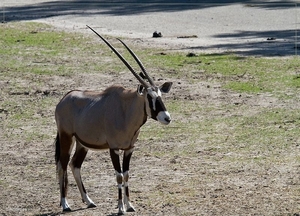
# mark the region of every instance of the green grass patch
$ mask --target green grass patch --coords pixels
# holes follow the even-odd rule
[[[189,57],[183,53],[168,53],[165,55],[159,55],[155,54],[151,56],[151,61],[156,65],[161,65],[160,70],[165,72],[172,77],[180,78],[184,77],[188,79],[192,82],[197,82],[203,80],[223,82],[225,88],[238,92],[254,93],[265,92],[282,92],[282,89],[291,88],[295,89],[300,87],[300,77],[299,72],[300,58],[296,57],[288,58],[268,58],[242,57],[231,54],[205,54]]]
[[[228,83],[224,86],[227,88],[234,91],[239,92],[253,93],[257,93],[262,92],[263,88],[259,86],[254,84],[254,83],[239,81],[241,82],[235,81],[233,81]]]
[[[89,71],[112,72],[117,74],[125,68],[115,55],[109,52],[109,49],[100,42],[96,45],[93,40],[81,34],[77,34],[60,31],[56,31],[50,26],[45,24],[29,23],[13,23],[11,24],[1,24],[0,41],[1,48],[0,55],[3,59],[3,63],[0,69],[3,74],[12,72],[25,73],[32,73],[40,75],[48,75],[52,74],[63,75],[68,75],[80,72],[88,73]],[[239,92],[254,93],[273,92],[281,96],[282,89],[290,88],[295,89],[300,88],[300,76],[299,72],[300,58],[296,57],[292,58],[270,58],[242,57],[231,54],[200,54],[189,58],[185,53],[164,53],[151,49],[137,49],[137,53],[147,67],[154,67],[158,73],[162,73],[164,77],[176,78],[180,79],[184,78],[193,83],[202,81],[221,82],[224,88]],[[106,53],[99,62],[85,62],[86,56],[95,55],[101,55],[101,51]],[[130,56],[123,48],[121,51],[130,62],[135,65]],[[113,41],[117,48],[123,47]],[[77,60],[83,58],[81,62]]]

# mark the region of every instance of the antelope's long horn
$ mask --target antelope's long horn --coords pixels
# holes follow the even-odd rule
[[[126,48],[130,53],[138,64],[146,77],[151,85],[154,86],[155,86],[155,85],[152,78],[150,77],[145,68],[140,60],[132,50],[124,43],[121,39],[117,38]]]
[[[148,88],[149,86],[134,70],[131,66],[119,52],[104,38],[93,29],[89,26],[88,25],[86,26],[90,29],[106,43],[111,49],[122,61],[132,73],[145,88]]]

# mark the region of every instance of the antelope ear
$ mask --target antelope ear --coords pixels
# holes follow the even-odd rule
[[[171,82],[166,82],[159,87],[162,93],[168,93],[169,92],[171,88],[173,83]]]
[[[137,90],[137,94],[139,95],[143,95],[144,93],[144,89],[145,89],[143,85],[138,85]]]

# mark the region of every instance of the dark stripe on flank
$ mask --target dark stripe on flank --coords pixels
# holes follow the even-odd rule
[[[108,143],[104,143],[100,145],[96,144],[92,144],[84,142],[83,140],[79,138],[77,134],[75,133],[74,135],[79,142],[84,146],[88,148],[100,150],[104,149],[108,149],[109,147]]]

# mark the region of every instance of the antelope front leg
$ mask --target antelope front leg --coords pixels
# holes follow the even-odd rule
[[[119,208],[118,214],[125,214],[126,210],[125,212],[124,204],[122,198],[122,190],[123,176],[120,165],[119,154],[119,150],[116,150],[110,149],[110,154],[113,165],[116,172],[116,178],[118,186],[118,210]]]
[[[127,208],[127,212],[135,212],[135,210],[131,203],[130,204],[129,193],[128,181],[129,179],[129,165],[131,156],[133,152],[133,147],[132,149],[124,151],[123,161],[123,165],[124,189],[124,202]]]

